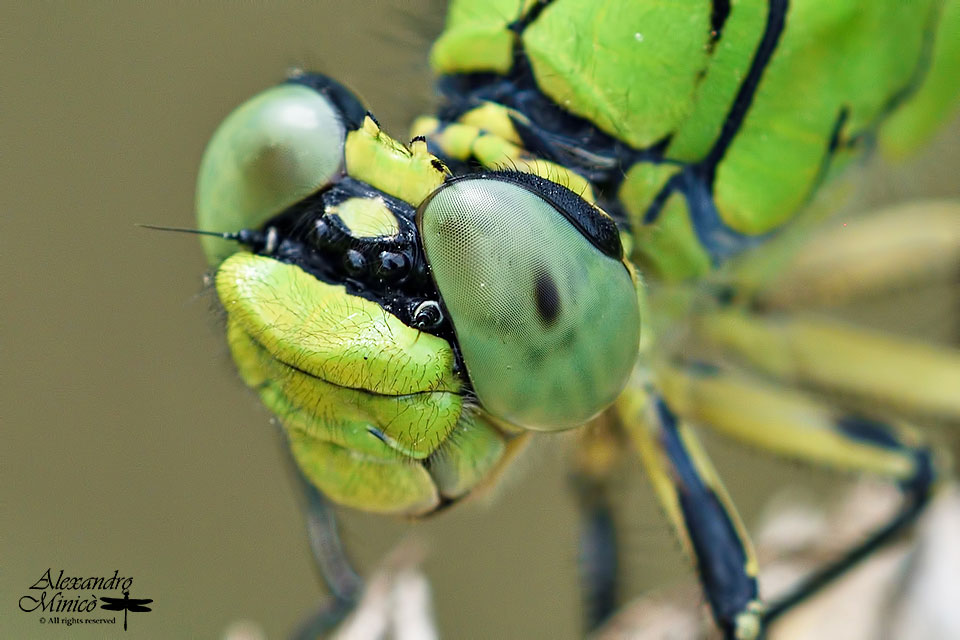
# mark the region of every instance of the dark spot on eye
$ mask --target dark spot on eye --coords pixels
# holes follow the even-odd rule
[[[542,368],[546,355],[545,351],[539,347],[529,349],[527,356],[527,362],[534,368]]]
[[[538,313],[545,325],[549,326],[555,321],[559,314],[560,310],[560,302],[559,293],[556,285],[552,277],[544,271],[541,270],[536,273],[535,280],[535,299]]]

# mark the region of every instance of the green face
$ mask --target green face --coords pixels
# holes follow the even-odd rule
[[[206,239],[204,249],[216,272],[216,291],[228,315],[228,340],[240,374],[283,423],[299,466],[327,495],[344,504],[378,512],[423,514],[470,491],[495,471],[514,443],[518,429],[555,430],[580,426],[608,406],[622,390],[637,355],[640,322],[634,278],[623,257],[616,226],[603,212],[555,182],[512,172],[480,173],[454,178],[420,141],[404,147],[385,135],[348,92],[323,77],[306,76],[261,93],[233,112],[215,133],[202,161],[197,199],[198,218],[204,230],[245,233],[246,246],[217,238]]]
[[[618,228],[595,203],[618,215],[646,277],[669,282],[702,277],[724,260],[763,241],[797,215],[820,186],[874,142],[898,152],[913,145],[953,108],[960,90],[959,2],[747,1],[743,2],[610,0],[453,0],[430,60],[443,81],[444,119],[420,118],[409,146],[389,138],[350,93],[325,77],[305,75],[261,94],[236,110],[215,133],[201,166],[197,197],[198,221],[203,230],[234,233],[246,246],[208,237],[204,245],[228,319],[228,339],[242,377],[282,421],[299,465],[324,493],[340,503],[379,512],[424,513],[470,492],[508,458],[520,430],[555,430],[578,426],[607,407],[620,392],[637,358],[640,327],[636,281],[622,250]],[[897,33],[898,47],[875,46]]]

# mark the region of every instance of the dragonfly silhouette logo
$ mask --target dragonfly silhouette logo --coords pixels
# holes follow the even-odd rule
[[[37,621],[42,625],[81,626],[118,624],[118,616],[103,616],[100,611],[123,612],[124,631],[128,629],[128,613],[151,612],[151,608],[145,605],[152,603],[153,599],[129,597],[134,579],[128,576],[121,576],[116,569],[112,576],[72,576],[62,569],[57,573],[49,567],[19,600],[19,607],[22,612],[37,614]],[[123,593],[123,598],[101,595],[102,592],[114,593]]]
[[[153,599],[133,599],[129,598],[129,590],[123,590],[123,598],[101,597],[100,600],[104,603],[99,607],[104,610],[124,612],[124,630],[127,631],[127,612],[149,612],[153,610],[145,605],[152,603]]]

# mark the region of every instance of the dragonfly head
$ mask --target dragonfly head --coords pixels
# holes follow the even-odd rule
[[[580,426],[612,403],[633,368],[640,327],[633,271],[626,263],[615,224],[599,209],[560,184],[535,175],[513,171],[472,171],[455,177],[421,137],[404,146],[388,136],[351,93],[325,76],[300,75],[241,104],[215,132],[201,163],[196,199],[200,229],[234,233],[247,229],[258,242],[246,247],[218,237],[202,237],[228,321],[228,340],[241,375],[283,423],[300,467],[330,496],[342,503],[373,511],[423,513],[473,487],[496,466],[512,434],[519,429],[556,430]],[[367,482],[357,482],[360,463]]]

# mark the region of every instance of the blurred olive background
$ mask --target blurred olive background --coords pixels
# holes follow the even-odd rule
[[[216,638],[237,619],[256,620],[271,638],[283,638],[322,597],[306,544],[301,513],[267,414],[237,379],[225,348],[213,297],[203,288],[204,261],[195,237],[142,230],[135,223],[192,226],[195,170],[208,137],[230,109],[297,66],[331,73],[356,90],[389,131],[402,138],[412,116],[429,109],[433,98],[425,50],[442,23],[442,2],[309,1],[262,4],[7,3],[0,9],[2,220],[2,384],[0,638],[112,637],[120,628],[40,625],[40,613],[22,613],[16,603],[48,568],[74,576],[133,576],[132,597],[154,598],[152,614],[130,614],[129,638]],[[544,439],[507,482],[494,505],[470,505],[417,525],[346,513],[344,533],[364,572],[411,530],[425,545],[441,631],[446,638],[577,637],[580,624],[574,575],[576,518],[566,487],[561,438]],[[688,580],[690,575],[638,472],[622,479],[624,536],[631,588]],[[908,167],[875,169],[858,199],[859,207],[917,197],[960,195],[960,128],[956,123]],[[769,494],[772,476],[781,484],[805,482],[810,474],[712,440],[730,488],[750,518]],[[957,300],[942,292],[884,302],[881,322],[917,334],[955,341]],[[873,309],[858,315],[875,320]]]

